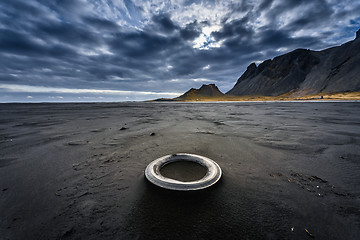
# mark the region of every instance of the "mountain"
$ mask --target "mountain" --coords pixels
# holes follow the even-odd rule
[[[173,99],[176,100],[194,100],[206,98],[213,98],[220,97],[224,96],[224,93],[221,92],[215,84],[207,84],[209,85],[204,84],[198,89],[192,88],[188,91],[182,95],[176,98]]]
[[[286,54],[264,61],[258,66],[254,63],[250,64],[245,72],[237,81],[235,85],[226,95],[239,96],[251,95],[272,96],[278,96],[284,94],[289,94],[289,97],[296,97],[321,93],[353,92],[360,91],[360,29],[356,34],[356,39],[339,46],[320,51],[315,51],[303,49],[298,49]]]
[[[312,99],[320,97],[325,99],[344,99],[353,100],[360,99],[360,30],[357,30],[355,39],[337,47],[334,47],[320,51],[314,51],[306,49],[298,49],[283,55],[265,61],[258,65],[251,63],[247,69],[237,81],[233,88],[224,95],[215,84],[202,85],[199,89],[192,88],[181,96],[171,99],[166,98],[154,100],[155,101],[223,101],[261,100]]]

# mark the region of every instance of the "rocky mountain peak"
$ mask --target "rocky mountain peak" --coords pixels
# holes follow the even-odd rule
[[[220,96],[224,94],[218,89],[218,87],[214,84],[203,84],[198,91],[199,91],[198,93],[203,96]]]
[[[309,94],[347,92],[353,92],[360,91],[360,71],[358,67],[360,63],[360,28],[356,33],[356,37],[355,41],[350,41],[340,46],[327,49],[320,51],[313,51],[306,49],[297,49],[291,52],[276,57],[271,60],[267,60],[257,66],[254,62],[248,66],[246,71],[241,76],[233,88],[225,94],[236,96],[256,95],[259,96],[279,96],[283,94],[291,94],[299,96]]]
[[[204,84],[198,89],[196,89],[192,88],[188,91],[179,97],[177,98],[180,99],[184,99],[188,100],[201,98],[204,97],[216,97],[225,95],[218,89],[218,87],[214,84]]]

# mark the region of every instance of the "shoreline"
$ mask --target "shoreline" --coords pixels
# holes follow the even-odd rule
[[[149,102],[157,101],[162,102],[184,102],[193,101],[198,102],[217,101],[226,102],[237,101],[235,102],[248,101],[254,102],[261,101],[277,101],[281,102],[286,101],[284,102],[295,101],[326,101],[330,100],[343,101],[360,101],[360,92],[344,92],[340,93],[330,93],[316,94],[300,96],[290,96],[294,93],[288,93],[277,96],[256,96],[258,95],[239,96],[225,95],[217,97],[198,95],[193,95],[190,97],[182,97],[174,98],[170,99],[166,98],[151,100]]]
[[[206,100],[194,101],[190,100],[182,101],[158,101],[154,100],[138,101],[130,101],[108,102],[0,102],[0,105],[21,104],[31,105],[42,104],[54,104],[52,105],[61,104],[72,104],[76,105],[87,104],[125,104],[148,103],[165,103],[170,104],[175,103],[173,104],[180,103],[298,103],[304,103],[309,102],[318,103],[322,102],[335,103],[353,103],[360,102],[360,99],[353,100],[349,99],[348,100],[338,99],[316,99],[312,100],[226,100],[222,101],[216,100]]]

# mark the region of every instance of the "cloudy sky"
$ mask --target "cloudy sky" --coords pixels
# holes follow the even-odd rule
[[[229,90],[251,62],[259,63],[265,60],[298,48],[306,48],[318,50],[337,45],[353,39],[360,26],[360,0],[260,0],[234,1],[212,0],[206,1],[194,0],[34,0],[0,0],[0,102],[57,101],[119,101],[152,99],[162,97],[174,97],[193,87],[197,88],[204,84],[214,83],[224,92]]]

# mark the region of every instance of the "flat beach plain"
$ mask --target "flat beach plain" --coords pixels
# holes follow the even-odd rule
[[[314,237],[318,239],[359,239],[360,233],[360,102],[225,102],[221,103],[154,103],[0,104],[0,239],[304,239]],[[216,161],[223,169],[223,177],[215,186],[203,191],[187,193],[166,191],[151,185],[144,179],[144,170],[151,161],[162,156],[175,153],[191,153],[206,156]]]

